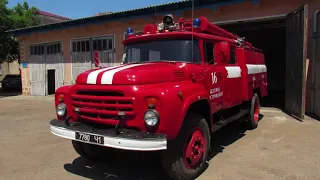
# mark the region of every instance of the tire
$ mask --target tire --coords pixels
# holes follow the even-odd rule
[[[260,113],[260,103],[259,96],[255,93],[253,97],[252,98],[250,106],[250,110],[248,115],[248,119],[245,124],[247,129],[252,130],[257,128],[258,126],[259,119]]]
[[[112,148],[104,147],[96,145],[85,143],[73,140],[72,139],[72,143],[73,147],[75,150],[80,156],[85,158],[89,160],[96,161],[102,159],[108,152],[111,153],[113,152],[113,150]]]
[[[195,179],[205,170],[207,165],[206,162],[208,157],[210,146],[210,133],[208,125],[204,118],[196,114],[189,114],[186,118],[177,137],[173,140],[169,141],[167,151],[162,151],[162,165],[168,176],[173,179],[180,180],[189,180]],[[192,153],[197,155],[201,158],[196,159],[192,158]],[[192,147],[193,144],[196,147]]]

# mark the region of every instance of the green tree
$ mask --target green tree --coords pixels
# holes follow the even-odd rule
[[[15,7],[11,8],[7,8],[8,0],[0,0],[0,62],[5,61],[19,60],[20,56],[19,51],[19,44],[17,39],[11,34],[6,32],[6,31],[14,29],[24,28],[32,26],[40,25],[40,20],[38,16],[39,12],[38,8],[33,7],[29,7],[27,1],[22,4],[18,3]]]

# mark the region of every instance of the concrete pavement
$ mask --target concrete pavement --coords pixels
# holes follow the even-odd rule
[[[0,98],[0,106],[0,179],[109,179],[113,180],[126,179],[167,179],[158,161],[158,153],[120,152],[111,157],[106,157],[104,163],[91,163],[79,157],[74,151],[70,141],[52,135],[49,130],[49,120],[55,117],[52,97],[33,97],[13,96]],[[281,179],[290,180],[300,179],[315,180],[320,178],[320,125],[319,121],[308,119],[302,122],[293,119],[276,108],[263,108],[261,112],[264,116],[259,125],[258,129],[251,131],[246,131],[234,123],[213,134],[213,154],[207,169],[198,179],[203,180],[243,180]]]

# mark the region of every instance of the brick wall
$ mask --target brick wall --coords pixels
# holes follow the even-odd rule
[[[30,95],[30,86],[29,88],[30,82],[30,76],[29,78],[28,73],[29,69],[27,68],[22,68],[20,65],[21,70],[22,86],[22,94],[25,95]],[[28,49],[29,49],[25,42],[25,37],[19,37],[18,40],[19,41],[20,57],[21,63],[26,60],[27,55],[25,54],[28,54]]]

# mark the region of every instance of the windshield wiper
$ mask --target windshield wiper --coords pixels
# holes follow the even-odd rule
[[[131,62],[123,63],[126,64],[135,64],[146,63],[161,62],[166,62],[170,64],[176,64],[176,61],[172,61],[162,60],[159,60],[155,61],[145,61]]]
[[[152,62],[168,62],[170,64],[176,64],[176,61],[163,60],[160,60],[156,61],[149,61]]]

